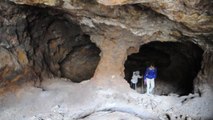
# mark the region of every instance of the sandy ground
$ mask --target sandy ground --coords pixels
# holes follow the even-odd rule
[[[89,81],[83,82],[79,84],[70,82],[65,79],[51,79],[47,80],[43,83],[44,89],[36,88],[29,85],[23,87],[19,90],[14,93],[9,92],[6,94],[0,97],[0,120],[171,120],[213,120],[213,96],[212,87],[205,86],[205,89],[203,89],[201,98],[198,94],[191,94],[187,96],[183,96],[179,97],[177,95],[163,96],[140,94],[124,86],[114,87],[117,85],[105,85],[99,86]]]

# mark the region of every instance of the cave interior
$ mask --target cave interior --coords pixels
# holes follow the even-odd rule
[[[88,28],[81,24],[80,27],[78,22],[70,18],[70,14],[63,11],[44,6],[33,6],[23,5],[17,6],[13,4],[5,2],[2,2],[2,8],[0,8],[6,11],[2,16],[3,17],[9,18],[15,15],[22,15],[26,16],[21,18],[15,16],[13,22],[18,23],[14,26],[2,24],[1,33],[1,49],[7,52],[12,56],[15,56],[17,64],[16,67],[22,69],[21,67],[29,66],[31,67],[22,70],[14,70],[14,68],[6,63],[2,62],[0,71],[9,71],[8,74],[2,74],[1,77],[5,81],[11,81],[22,74],[24,74],[27,69],[29,78],[37,78],[42,80],[46,77],[61,77],[69,79],[74,82],[80,82],[91,79],[94,75],[101,58],[102,50],[97,46],[97,42],[91,41],[90,31],[84,30]],[[201,69],[202,59],[204,50],[199,45],[187,40],[184,37],[175,42],[165,41],[167,42],[156,41],[156,39],[150,38],[150,42],[140,44],[138,53],[133,53],[127,56],[126,62],[122,65],[125,70],[120,72],[124,73],[124,78],[130,85],[130,79],[131,81],[133,71],[139,71],[142,76],[147,68],[150,64],[154,64],[158,70],[156,82],[155,94],[162,95],[167,95],[171,93],[175,93],[181,95],[186,95],[194,92],[194,80]],[[138,9],[153,13],[147,7],[137,5],[132,5]],[[137,85],[139,87],[144,87],[143,79],[140,79]],[[1,82],[1,86],[7,86],[7,82]],[[10,9],[6,10],[4,5],[8,5]],[[10,40],[11,36],[17,39]],[[6,61],[3,56],[1,61]],[[3,33],[3,31],[8,31],[7,33]],[[24,79],[24,76],[19,78]],[[156,14],[154,15],[158,16],[160,15]],[[12,59],[11,62],[15,62]],[[117,44],[120,45],[119,41]]]
[[[16,118],[26,120],[45,120],[50,118],[54,120],[90,120],[97,116],[101,119],[94,120],[104,120],[100,117],[109,117],[111,114],[113,120],[116,116],[120,120],[125,119],[128,115],[130,120],[152,119],[171,120],[193,120],[190,118],[201,119],[213,119],[212,114],[213,108],[212,104],[213,98],[213,29],[213,4],[212,0],[197,0],[193,1],[181,0],[156,0],[152,1],[146,0],[0,0],[0,119]],[[134,71],[139,71],[141,76],[144,76],[146,68],[153,64],[157,69],[157,76],[153,95],[144,94],[146,89],[144,83],[143,78],[139,79],[136,90],[131,89],[131,81]]]
[[[194,80],[201,68],[202,57],[203,51],[200,47],[195,44],[191,42],[164,42],[154,41],[141,46],[138,53],[134,53],[128,56],[126,61],[124,65],[125,65],[125,79],[129,82],[127,83],[131,83],[132,73],[135,71],[140,71],[141,75],[144,75],[146,68],[150,66],[152,64],[157,68],[157,72],[156,85],[155,94],[163,95],[167,95],[171,93],[175,93],[181,95],[186,95],[190,93],[193,93],[194,84]],[[140,79],[138,83],[138,87],[142,87],[142,84],[145,88],[143,81],[143,77],[142,79]]]

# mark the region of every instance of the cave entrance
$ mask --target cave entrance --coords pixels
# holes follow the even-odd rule
[[[190,93],[193,93],[194,88],[193,81],[197,75],[197,74],[201,68],[201,64],[203,51],[200,47],[195,44],[191,42],[161,42],[155,41],[141,46],[138,53],[136,53],[129,55],[125,63],[125,79],[130,83],[132,76],[133,72],[136,71],[140,71],[140,75],[144,75],[144,74],[146,67],[150,66],[150,64],[154,64],[157,68],[157,77],[155,81],[155,87],[154,94],[163,95],[167,95],[171,93],[173,93],[181,95],[186,95]],[[144,92],[145,90],[145,86],[143,83],[142,79],[139,79],[137,85],[139,90],[137,91]]]
[[[90,41],[90,36],[84,33],[81,28],[76,22],[72,21],[64,11],[59,10],[47,7],[38,7],[40,6],[35,7],[23,6],[23,12],[28,11],[27,16],[26,23],[23,23],[27,29],[26,34],[30,36],[27,42],[31,44],[27,47],[31,48],[25,52],[29,54],[29,60],[34,64],[30,65],[34,68],[35,73],[41,78],[53,76],[67,78],[74,82],[81,82],[90,79],[94,74],[97,66],[99,62],[100,58],[99,54],[101,51],[95,44]],[[20,44],[26,44],[24,42]]]

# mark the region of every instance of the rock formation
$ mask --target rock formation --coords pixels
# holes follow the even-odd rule
[[[44,76],[61,76],[69,78],[74,78],[70,73],[70,67],[79,68],[76,66],[82,63],[75,64],[71,64],[77,62],[86,62],[85,59],[89,62],[85,64],[83,71],[91,70],[95,71],[94,76],[89,73],[82,74],[90,77],[84,77],[80,80],[73,80],[78,82],[84,79],[88,79],[93,76],[92,80],[99,82],[116,82],[123,83],[124,73],[124,64],[128,55],[139,52],[140,46],[153,41],[157,41],[164,42],[168,41],[173,42],[179,42],[190,41],[196,44],[202,48],[204,52],[201,70],[198,75],[194,82],[198,89],[201,82],[207,82],[213,84],[212,80],[213,58],[212,54],[213,50],[213,2],[210,0],[188,0],[175,0],[173,1],[163,0],[77,0],[6,0],[0,2],[0,35],[1,55],[0,72],[1,84],[5,84],[6,76],[15,76],[8,81],[14,81],[18,80],[17,76],[24,75],[33,76],[37,76],[41,78]],[[98,46],[100,50],[99,52],[98,48],[91,47],[95,45],[87,41],[90,40]],[[93,52],[87,54],[89,46]],[[82,61],[74,60],[74,56],[79,59],[82,58]],[[75,56],[80,51],[84,52],[79,56]],[[22,5],[16,5],[8,1],[10,1]],[[98,57],[100,51],[100,61]],[[93,58],[90,60],[86,57]],[[12,61],[7,63],[4,61]],[[80,48],[75,48],[76,45]],[[91,64],[95,66],[88,66]],[[76,52],[70,52],[74,50]],[[98,64],[96,70],[96,64]]]
[[[75,23],[64,17],[64,13],[59,10],[49,10],[49,8],[45,8],[25,6],[18,6],[11,3],[1,1],[0,5],[1,13],[0,21],[1,25],[0,32],[0,51],[0,72],[1,70],[0,76],[1,80],[0,85],[1,87],[6,86],[12,83],[20,83],[20,80],[24,82],[29,81],[33,81],[37,82],[40,78],[41,81],[44,77],[58,76],[56,77],[65,77],[77,82],[80,81],[90,79],[93,75],[96,67],[100,59],[99,55],[100,51],[95,44],[90,42],[90,37],[82,32],[80,27]],[[75,69],[69,69],[69,67],[75,67]],[[74,55],[75,59],[69,58]],[[70,62],[68,66],[66,62]]]

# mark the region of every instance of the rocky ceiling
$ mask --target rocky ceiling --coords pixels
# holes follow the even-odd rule
[[[95,72],[94,79],[102,79],[106,78],[111,80],[124,77],[124,62],[129,54],[137,52],[139,49],[140,45],[153,41],[191,41],[201,46],[204,51],[204,62],[207,66],[211,65],[212,61],[213,33],[213,0],[4,0],[13,2],[17,4],[22,4],[36,6],[43,8],[52,8],[57,9],[66,13],[64,16],[81,26],[83,33],[89,35],[92,42],[93,42],[101,49],[101,59]],[[208,68],[203,65],[203,71],[208,77],[212,72],[211,68]]]
[[[113,32],[112,28],[116,28],[116,32],[119,31],[123,31],[144,40],[143,42],[152,40],[169,41],[174,41],[184,36],[191,37],[195,39],[201,37],[207,38],[209,39],[203,39],[211,43],[211,34],[213,34],[213,1],[209,0],[144,0],[88,0],[25,0],[9,0],[18,4],[22,4],[35,5],[42,4],[54,7],[54,8],[61,9],[69,13],[71,18],[77,21],[82,27],[87,27],[87,29],[85,28],[85,32],[90,32],[90,34],[106,34],[107,37],[110,32],[111,38],[115,38],[119,35],[113,35],[114,30]]]

